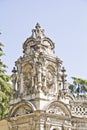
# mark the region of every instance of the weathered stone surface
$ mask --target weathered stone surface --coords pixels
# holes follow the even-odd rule
[[[56,57],[54,52],[55,46],[52,40],[49,38],[44,34],[44,30],[40,27],[39,23],[37,23],[35,29],[32,30],[32,34],[31,37],[27,38],[23,45],[23,56],[18,59],[15,63],[15,67],[12,72],[13,72],[12,76],[13,88],[13,97],[10,103],[10,109],[8,119],[8,124],[9,130],[86,130],[87,128],[87,100],[81,99],[76,99],[71,93],[68,88],[65,71],[64,67],[62,67],[62,61],[57,57]],[[1,125],[0,128],[2,128]],[[6,129],[1,129],[4,130]]]

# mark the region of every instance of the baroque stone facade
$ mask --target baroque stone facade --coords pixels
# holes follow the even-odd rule
[[[32,35],[24,42],[23,47],[23,56],[18,59],[15,63],[15,66],[12,71],[13,72],[12,76],[13,88],[13,96],[10,103],[10,109],[9,113],[8,122],[9,130],[87,130],[87,100],[77,99],[73,96],[68,88],[65,71],[64,67],[62,67],[62,61],[56,56],[55,55],[55,45],[52,40],[45,35],[44,31],[40,26],[38,22],[35,27],[36,28],[32,30]]]

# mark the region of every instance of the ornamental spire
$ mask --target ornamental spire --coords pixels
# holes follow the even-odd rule
[[[32,37],[38,38],[42,38],[45,37],[44,30],[45,29],[41,29],[41,27],[39,23],[37,23],[35,27],[36,28],[32,30]]]
[[[40,23],[39,25],[38,21],[35,27],[37,30],[37,28],[41,28]]]

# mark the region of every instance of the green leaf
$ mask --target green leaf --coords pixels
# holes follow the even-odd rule
[[[87,94],[87,80],[81,78],[73,77],[72,76],[73,82],[73,83],[69,85],[69,88],[73,94],[76,94],[80,96],[81,94],[81,96],[85,94]]]
[[[0,59],[0,119],[1,119],[7,116],[9,108],[9,102],[11,98],[12,88],[10,82],[9,84],[10,79],[10,75],[9,77],[6,72],[7,72],[6,68],[7,70],[7,65],[5,65],[1,59],[1,57]],[[0,41],[0,57],[2,56],[5,55],[2,48],[4,46]]]

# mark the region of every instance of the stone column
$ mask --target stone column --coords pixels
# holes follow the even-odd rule
[[[40,124],[38,122],[36,125],[36,130],[40,130]]]
[[[20,86],[20,93],[22,94],[24,89],[23,86],[23,73],[21,71],[20,78],[21,81]]]
[[[40,130],[44,130],[44,125],[42,124],[40,124]]]
[[[16,89],[17,77],[16,73],[15,72],[12,76],[13,89],[13,90],[17,90]]]
[[[43,65],[43,86],[46,87],[46,69]]]
[[[57,94],[58,93],[57,82],[57,76],[54,77],[54,81],[55,93]]]
[[[44,87],[46,87],[46,76],[44,76],[43,88]]]
[[[32,77],[32,88],[34,85],[34,77]]]
[[[41,76],[42,78],[41,74],[42,70],[41,72],[41,65],[39,65],[38,76],[38,88],[40,89],[42,87],[41,78],[42,80]]]

